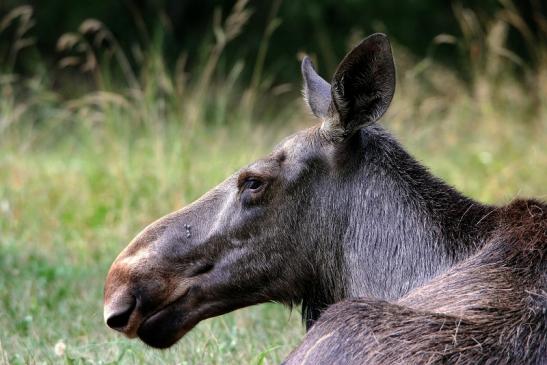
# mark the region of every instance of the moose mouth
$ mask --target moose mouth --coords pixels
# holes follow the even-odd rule
[[[194,279],[192,284],[187,286],[178,296],[143,319],[138,328],[136,334],[143,342],[152,347],[162,349],[167,348],[173,345],[203,319],[203,313],[207,306],[202,303],[202,298],[199,293],[201,288]],[[199,269],[191,275],[191,279],[209,272],[213,266],[208,263]]]
[[[197,325],[202,320],[224,314],[231,311],[250,305],[259,303],[263,301],[251,302],[241,298],[226,301],[218,298],[214,299],[210,298],[206,299],[201,295],[196,293],[197,289],[193,286],[187,293],[147,317],[142,321],[137,330],[137,336],[146,344],[154,348],[163,349],[167,348],[173,345]]]
[[[152,347],[162,349],[168,348],[174,344],[195,326],[200,320],[199,311],[190,309],[186,302],[187,295],[183,295],[177,299],[145,319],[140,325],[137,331],[137,335],[143,342]]]

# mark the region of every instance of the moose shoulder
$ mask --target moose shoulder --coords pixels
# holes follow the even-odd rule
[[[455,362],[469,363],[494,362],[542,363],[547,359],[547,229],[546,204],[534,201],[517,201],[506,207],[487,206],[465,197],[429,173],[400,146],[391,135],[376,123],[388,108],[395,90],[395,69],[387,36],[377,33],[360,42],[341,62],[330,84],[317,75],[308,57],[302,63],[305,99],[320,124],[285,139],[267,156],[240,170],[192,204],[147,226],[116,258],[106,279],[104,315],[107,326],[159,348],[170,347],[201,320],[247,306],[269,301],[303,305],[303,318],[309,331],[301,345],[286,359],[288,364],[331,364]]]

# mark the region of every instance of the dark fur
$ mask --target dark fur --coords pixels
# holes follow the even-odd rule
[[[404,151],[392,137],[377,125],[372,125],[355,134],[344,149],[338,153],[348,160],[339,163],[345,167],[338,178],[340,182],[333,185],[337,192],[326,190],[326,196],[335,196],[336,202],[325,201],[324,196],[314,203],[322,211],[328,211],[334,204],[337,216],[344,221],[345,230],[338,241],[330,240],[318,248],[315,266],[320,268],[318,283],[310,285],[312,292],[304,297],[304,316],[309,327],[323,308],[343,298],[366,296],[388,300],[399,298],[412,289],[421,285],[472,253],[482,245],[494,226],[494,207],[483,205],[463,196],[433,176]],[[328,297],[329,291],[321,288],[324,282],[343,290],[335,297]],[[324,259],[338,250],[345,259],[339,264]]]
[[[251,305],[273,300],[291,305],[302,303],[302,316],[310,331],[301,346],[286,360],[289,365],[307,362],[315,364],[410,363],[501,363],[505,362],[540,363],[545,360],[546,332],[545,204],[532,201],[518,201],[507,207],[484,205],[466,197],[433,176],[413,158],[376,121],[385,112],[394,94],[395,74],[389,41],[378,33],[364,40],[345,57],[333,77],[333,88],[315,72],[308,58],[302,64],[307,102],[322,124],[288,137],[272,153],[237,172],[194,203],[155,222],[134,239],[112,265],[105,287],[105,320],[110,327],[160,348],[170,347],[201,320]],[[249,182],[261,182],[256,189],[247,188]]]
[[[467,364],[546,364],[547,358],[547,205],[533,200],[519,200],[494,212],[497,222],[495,231],[482,249],[429,283],[412,291],[400,300],[391,302],[369,298],[346,300],[329,307],[298,348],[290,355],[285,364],[430,364],[434,363]]]

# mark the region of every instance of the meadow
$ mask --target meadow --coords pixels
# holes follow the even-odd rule
[[[99,81],[96,89],[83,92],[77,87],[82,78],[69,79],[62,90],[51,85],[46,72],[25,78],[6,72],[0,78],[0,364],[124,364],[143,363],[166,364],[277,364],[295,347],[304,332],[298,308],[289,309],[275,303],[256,306],[202,322],[173,348],[165,351],[152,350],[140,342],[127,340],[105,327],[102,317],[102,291],[106,272],[119,251],[148,223],[194,200],[236,170],[265,154],[283,137],[315,123],[298,94],[301,80],[278,87],[258,87],[258,80],[244,86],[239,78],[244,65],[238,64],[218,76],[215,72],[225,44],[215,43],[198,76],[188,82],[184,68],[168,69],[159,51],[150,49],[138,74],[125,67],[125,85],[110,81],[110,66],[97,59],[91,74]],[[469,55],[471,67],[465,81],[461,74],[427,59],[415,59],[402,45],[393,45],[398,71],[398,87],[390,110],[381,121],[425,165],[456,188],[478,200],[502,204],[518,196],[534,196],[547,200],[547,47],[538,47],[538,65],[533,71],[503,52],[507,24],[494,20],[481,36],[488,40],[480,51],[481,62]],[[441,35],[434,41],[470,45],[476,34],[460,40]],[[123,52],[118,49],[113,62],[124,71]],[[102,24],[89,22],[81,31],[101,30]],[[64,46],[82,41],[65,36]]]

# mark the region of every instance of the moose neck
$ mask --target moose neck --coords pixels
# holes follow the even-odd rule
[[[345,147],[355,152],[340,154],[353,160],[343,161],[347,169],[340,173],[338,187],[345,190],[336,192],[336,204],[343,227],[338,235],[339,244],[333,244],[332,235],[319,252],[330,252],[328,258],[318,258],[317,275],[311,288],[303,301],[303,318],[309,328],[325,307],[341,299],[353,297],[370,297],[388,300],[400,298],[414,288],[428,281],[455,263],[470,255],[483,245],[494,224],[495,208],[474,201],[462,195],[432,175],[405,151],[390,135],[377,125],[372,125],[355,134]]]

